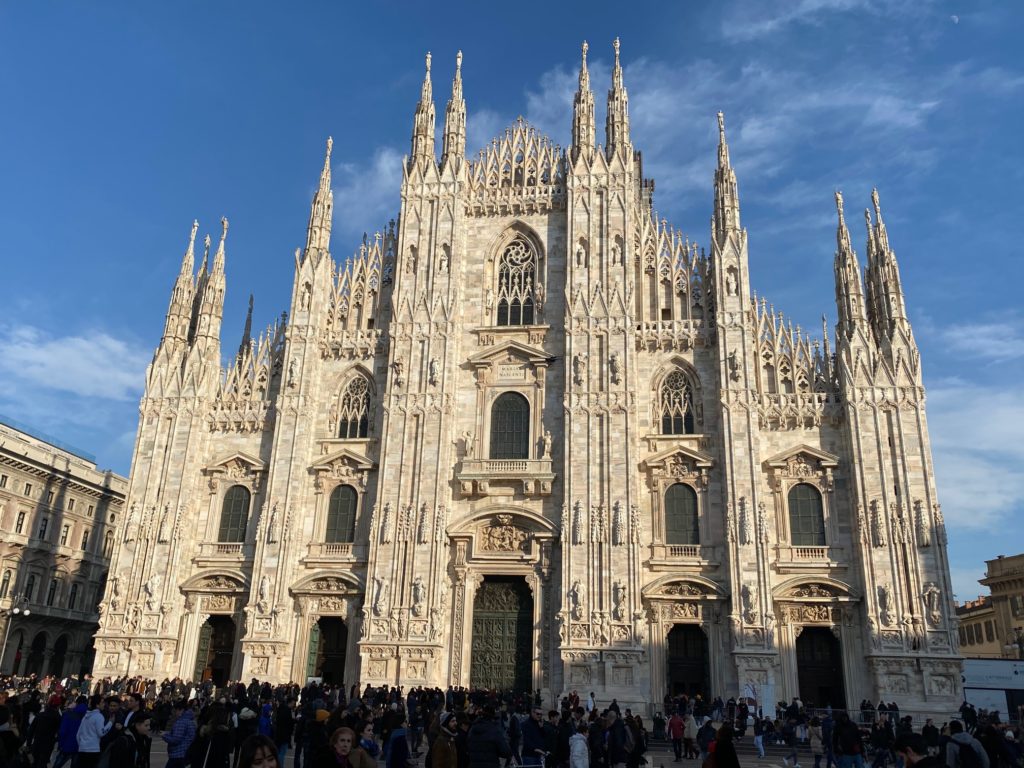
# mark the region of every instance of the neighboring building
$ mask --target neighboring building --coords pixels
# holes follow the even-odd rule
[[[1006,655],[1004,651],[1004,641],[1005,633],[999,631],[997,624],[998,620],[992,602],[992,598],[988,596],[980,596],[975,600],[956,605],[956,615],[959,621],[958,630],[961,654],[966,658],[1002,658]]]
[[[863,698],[895,700],[906,710],[955,711],[961,688],[944,525],[935,490],[920,361],[877,193],[867,220],[867,265],[864,283],[838,197],[835,340],[811,340],[755,297],[749,284],[748,242],[721,116],[711,232],[705,250],[658,218],[630,128],[617,41],[604,147],[595,145],[594,100],[584,55],[572,118],[572,147],[565,152],[520,119],[472,160],[465,156],[466,115],[459,57],[437,162],[429,56],[402,182],[400,217],[339,265],[330,254],[332,211],[330,143],[295,271],[290,313],[253,342],[247,329],[226,370],[220,355],[227,229],[194,276],[195,224],[146,382],[128,500],[129,517],[105,598],[95,674],[303,680],[313,675],[338,683],[538,688],[550,699],[571,688],[645,708],[669,691],[732,695],[751,689],[766,703],[798,696],[809,702],[855,707]]]
[[[1024,553],[1008,557],[1001,555],[995,559],[986,561],[987,567],[986,577],[978,582],[990,588],[992,609],[995,615],[996,639],[1002,643],[1005,654],[1011,658],[1024,659]]]
[[[8,637],[0,664],[1,674],[76,675],[90,670],[93,662],[93,637],[98,625],[98,610],[122,512],[127,480],[112,472],[97,469],[94,457],[25,430],[13,422],[0,420],[0,628],[0,637]]]

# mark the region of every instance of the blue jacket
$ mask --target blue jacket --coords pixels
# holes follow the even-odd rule
[[[86,702],[81,702],[72,709],[65,711],[61,717],[58,734],[58,750],[64,754],[76,754],[79,750],[77,739],[77,734],[83,718],[88,708]]]
[[[168,746],[168,758],[184,758],[196,735],[196,727],[192,710],[186,708],[175,721],[169,732],[163,734],[163,738]]]

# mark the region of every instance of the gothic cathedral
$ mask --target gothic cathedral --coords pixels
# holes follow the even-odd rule
[[[429,57],[402,179],[400,216],[340,264],[331,256],[331,141],[312,205],[305,248],[297,251],[290,310],[254,341],[249,327],[225,369],[221,349],[227,222],[212,257],[209,237],[196,275],[194,226],[142,397],[123,535],[101,607],[95,675],[296,681],[540,689],[546,702],[574,688],[641,709],[671,693],[750,696],[767,705],[788,698],[840,708],[884,697],[907,710],[949,712],[959,702],[960,676],[943,518],[936,496],[919,357],[877,192],[871,197],[863,278],[837,193],[836,328],[813,341],[750,292],[747,241],[721,113],[710,237],[702,248],[655,216],[652,187],[632,138],[617,40],[603,147],[596,144],[595,112],[584,46],[567,152],[520,119],[469,160],[459,54],[438,159]]]

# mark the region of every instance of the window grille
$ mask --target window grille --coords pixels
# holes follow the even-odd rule
[[[530,407],[525,397],[517,393],[507,392],[497,398],[492,408],[490,443],[490,459],[529,459],[529,429]]]

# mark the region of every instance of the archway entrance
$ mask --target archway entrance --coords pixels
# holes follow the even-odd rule
[[[61,635],[54,644],[53,652],[49,667],[48,674],[58,677],[63,676],[69,642],[67,635]]]
[[[796,639],[796,657],[800,698],[807,705],[813,704],[817,707],[828,706],[842,708],[846,705],[840,641],[828,627],[805,627]]]
[[[533,656],[533,597],[523,577],[497,576],[486,576],[474,597],[470,681],[470,687],[523,692],[532,691],[531,663]]]
[[[225,685],[230,678],[234,649],[236,628],[234,620],[230,616],[216,615],[211,617],[201,626],[193,680],[198,681],[212,680],[217,687]]]
[[[27,658],[24,673],[26,676],[31,675],[41,675],[43,665],[46,646],[46,635],[41,632],[36,635],[31,644],[29,654]]]
[[[342,685],[344,678],[348,632],[344,621],[339,617],[321,617],[312,627],[310,634],[307,677],[321,677],[323,682],[332,685]]]
[[[668,690],[674,696],[682,694],[693,696],[699,694],[706,698],[710,693],[710,663],[707,637],[700,626],[692,624],[677,624],[669,631],[667,644],[668,652],[667,668],[668,674]]]

